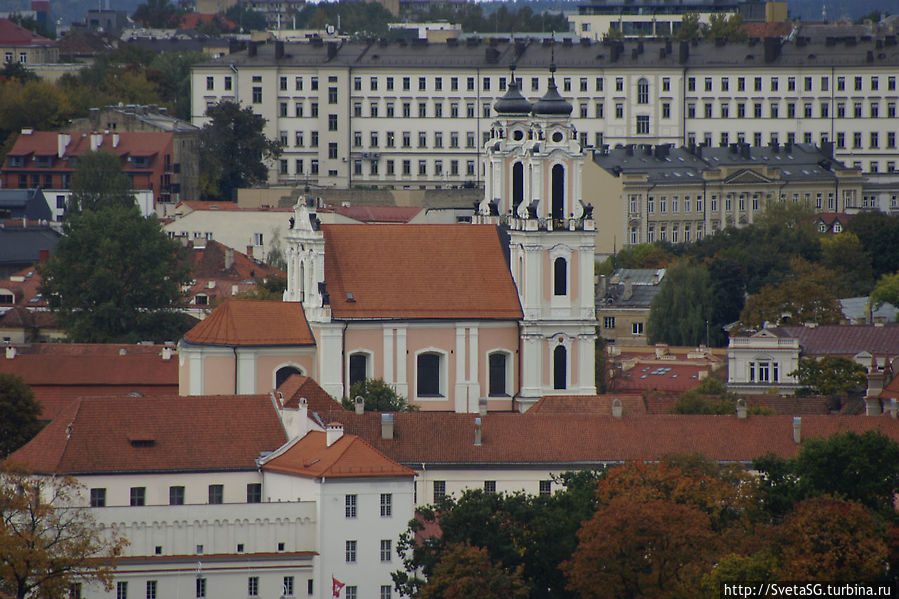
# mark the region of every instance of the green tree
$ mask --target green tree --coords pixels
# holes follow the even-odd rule
[[[267,22],[265,16],[261,13],[253,10],[243,5],[238,3],[226,10],[225,15],[230,20],[239,25],[241,31],[261,31],[267,29]]]
[[[23,445],[36,435],[42,427],[40,420],[41,410],[41,404],[36,400],[32,391],[22,378],[16,375],[8,373],[0,373],[0,459],[4,459],[11,453]]]
[[[342,403],[346,409],[353,409],[355,398],[359,397],[363,399],[365,411],[392,412],[417,411],[418,407],[409,403],[403,396],[397,394],[395,390],[381,379],[370,379],[366,378],[353,384],[350,389],[350,397],[343,398]]]
[[[683,393],[675,403],[672,412],[676,414],[707,414],[726,415],[735,413],[737,396],[728,392],[724,383],[713,377],[707,377],[694,389]]]
[[[79,157],[77,166],[72,176],[71,185],[71,194],[67,208],[67,215],[88,210],[100,210],[112,207],[130,208],[136,204],[131,187],[131,180],[122,170],[120,157],[107,151],[91,152]]]
[[[887,274],[883,275],[874,287],[870,295],[869,304],[875,310],[885,303],[891,304],[899,308],[899,272],[892,274]],[[899,314],[897,314],[897,320],[899,320]]]
[[[4,595],[21,599],[28,597],[62,597],[67,595],[73,583],[99,583],[109,591],[112,587],[116,562],[127,542],[115,533],[103,533],[89,510],[66,508],[75,507],[84,489],[69,477],[37,477],[6,463],[0,470],[0,590]]]
[[[448,548],[437,564],[433,575],[421,590],[420,597],[424,599],[465,599],[471,597],[482,597],[486,599],[527,599],[530,595],[522,577],[522,565],[510,571],[492,562],[486,549],[463,544],[457,544]]]
[[[647,332],[650,344],[662,342],[674,345],[694,346],[706,343],[706,331],[707,321],[710,331],[719,324],[709,322],[713,314],[712,282],[708,271],[702,266],[684,260],[667,269],[659,291],[653,300],[647,325]]]
[[[699,14],[694,12],[690,12],[683,15],[682,19],[675,32],[675,39],[679,41],[691,41],[701,38],[701,31],[699,23]]]
[[[763,550],[750,555],[728,554],[718,561],[710,572],[702,578],[702,588],[707,599],[716,599],[720,597],[723,583],[755,583],[776,582],[779,562],[776,556],[769,551]]]
[[[821,237],[822,258],[819,264],[834,275],[835,288],[834,292],[839,297],[851,297],[867,295],[875,283],[870,257],[865,253],[864,248],[857,235],[849,231],[836,235],[825,235]]]
[[[723,13],[715,13],[710,16],[709,25],[705,28],[704,37],[713,41],[737,42],[746,40],[748,36],[742,29],[743,20],[741,15],[737,14],[728,15]]]
[[[190,327],[190,320],[182,313],[176,311],[181,302],[181,286],[191,280],[186,262],[180,258],[181,247],[165,235],[156,217],[142,218],[136,206],[124,207],[117,206],[101,210],[91,210],[73,215],[64,224],[64,236],[57,247],[55,255],[37,267],[43,279],[40,290],[56,314],[70,341],[78,342],[132,342],[151,339],[160,342],[179,338]]]
[[[875,279],[885,274],[899,271],[899,218],[889,216],[879,211],[864,211],[854,216],[852,220],[847,224],[847,229],[857,235],[870,259]]]
[[[225,101],[211,106],[207,111],[207,115],[211,120],[202,130],[200,138],[200,167],[207,186],[203,193],[207,198],[220,197],[229,201],[239,188],[257,185],[267,181],[268,171],[264,161],[277,159],[281,152],[281,144],[266,138],[263,132],[266,120],[253,112],[251,107],[242,108],[236,103]]]
[[[139,5],[132,17],[136,21],[140,21],[145,27],[164,28],[171,28],[177,25],[183,13],[169,0],[145,0],[147,1]]]
[[[162,52],[154,56],[147,69],[147,78],[156,84],[161,100],[177,118],[189,121],[191,116],[190,96],[190,70],[192,65],[207,59],[208,55],[201,52]]]
[[[762,506],[770,513],[779,517],[788,512],[794,503],[809,498],[825,495],[857,502],[885,514],[892,514],[893,498],[899,490],[899,444],[882,433],[871,431],[860,434],[849,432],[836,434],[826,439],[816,438],[805,441],[797,457],[792,459],[781,458],[772,454],[760,457],[753,461],[753,469],[760,473]]]
[[[797,370],[789,373],[790,377],[794,375],[809,394],[830,395],[864,389],[867,383],[867,369],[863,366],[844,356],[827,355],[819,359],[811,358],[800,358]]]

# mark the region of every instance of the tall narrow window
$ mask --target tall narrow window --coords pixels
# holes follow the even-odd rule
[[[560,220],[565,217],[564,202],[564,182],[565,170],[562,165],[558,164],[552,167],[551,178],[552,191],[551,208],[551,218],[555,220]]]
[[[513,165],[512,178],[512,185],[513,213],[517,211],[518,207],[524,198],[524,170],[522,162],[517,162]]]
[[[498,352],[489,355],[489,396],[502,396],[507,394],[506,383],[507,361],[507,357],[505,353]]]
[[[349,385],[351,386],[358,382],[363,381],[367,376],[367,355],[362,353],[355,353],[350,355],[349,366]]]
[[[417,396],[440,396],[440,355],[435,353],[423,353],[418,355],[417,360]]]
[[[553,389],[567,389],[567,350],[564,346],[560,345],[554,349],[553,358]]]
[[[559,257],[554,260],[554,295],[559,296],[563,296],[567,294],[567,262],[565,258]]]
[[[648,104],[649,100],[649,85],[647,79],[643,78],[638,80],[637,87],[637,104]]]

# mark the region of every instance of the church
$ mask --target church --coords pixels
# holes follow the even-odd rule
[[[364,378],[381,378],[423,411],[477,412],[483,399],[490,411],[524,411],[545,395],[593,395],[595,338],[594,283],[595,225],[591,208],[582,201],[581,176],[585,155],[570,120],[572,105],[558,94],[551,67],[548,92],[533,104],[523,97],[513,71],[506,95],[494,104],[496,115],[486,147],[485,194],[470,223],[449,225],[321,224],[313,203],[301,199],[295,207],[287,243],[288,285],[282,302],[227,301],[180,341],[180,393],[186,395],[266,393],[295,373],[311,376],[336,399],[347,395],[352,384]]]

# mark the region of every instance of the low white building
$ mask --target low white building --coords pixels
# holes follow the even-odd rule
[[[105,530],[128,539],[111,592],[91,583],[78,588],[78,597],[124,599],[166,597],[250,598],[267,596],[331,598],[331,575],[347,585],[346,597],[391,597],[390,572],[399,568],[394,546],[413,514],[414,472],[391,460],[354,435],[344,435],[340,424],[329,426],[326,434],[310,415],[304,398],[286,406],[273,395],[147,398],[121,397],[77,399],[34,439],[9,458],[41,475],[71,474],[85,487],[80,502]]]

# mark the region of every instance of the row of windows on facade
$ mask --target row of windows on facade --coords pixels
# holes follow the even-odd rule
[[[348,564],[353,564],[357,563],[358,540],[345,540],[345,562]],[[379,547],[379,558],[381,563],[387,563],[392,561],[392,541],[389,539],[381,539]]]
[[[780,366],[778,362],[760,361],[756,362],[749,362],[748,367],[748,377],[750,382],[759,382],[763,383],[772,382],[779,382],[779,368]]]
[[[448,160],[448,170],[444,166],[445,162],[441,158],[432,161],[424,160],[417,160],[417,168],[414,172],[419,176],[460,176],[460,160]],[[279,175],[319,175],[321,171],[320,161],[316,159],[294,159],[294,168],[292,173],[290,169],[290,161],[282,158],[279,162]],[[383,175],[388,176],[413,176],[413,161],[409,160],[397,161],[390,159],[384,162]],[[359,176],[364,175],[379,176],[383,173],[379,162],[370,160],[367,174],[364,170],[364,159],[355,159],[352,164],[353,174]],[[465,165],[465,176],[476,177],[476,160],[466,160]],[[329,169],[329,176],[337,176],[337,169]],[[400,169],[396,169],[399,162]]]
[[[283,576],[280,597],[295,597],[295,576]],[[261,596],[260,576],[250,576],[247,580],[247,595],[252,598]],[[199,599],[206,598],[208,589],[208,579],[199,575],[195,581],[195,597]],[[144,599],[158,599],[158,580],[146,580]],[[116,599],[128,599],[129,587],[129,581],[116,581]],[[70,588],[70,599],[82,599],[82,588],[81,583],[75,583]],[[314,593],[314,580],[310,577],[307,581],[307,595],[311,597]],[[389,593],[385,596],[382,589],[381,597],[389,599]],[[346,597],[350,597],[349,592]]]
[[[411,131],[403,131],[398,135],[393,131],[385,131],[383,137],[386,149],[398,147],[407,148],[413,148],[413,136]],[[433,145],[429,147],[443,148],[446,140],[449,148],[460,148],[461,132],[453,131],[447,136],[442,132],[433,132]],[[292,147],[301,148],[306,147],[306,131],[295,131],[292,140],[294,144],[290,145],[291,137],[288,131],[279,131],[279,140],[282,146],[286,148]],[[376,149],[381,147],[381,131],[371,131],[368,138],[369,148]],[[319,131],[313,130],[308,132],[309,148],[317,148],[320,144],[320,136]],[[470,149],[476,149],[476,135],[474,131],[465,132],[465,148]],[[418,149],[428,147],[428,133],[424,131],[419,131],[416,137]],[[353,147],[363,147],[364,135],[362,131],[353,131]],[[337,157],[338,147],[337,142],[329,142],[329,155],[333,149],[334,157]],[[490,138],[490,132],[483,132],[481,142],[486,143]],[[333,115],[336,130],[337,115]]]
[[[631,333],[635,336],[642,336],[644,333],[644,322],[640,321],[631,322]],[[603,319],[603,329],[616,329],[616,317],[612,316],[605,316]]]
[[[692,201],[690,195],[685,195],[682,199],[675,194],[669,198],[665,196],[647,196],[645,203],[645,210],[647,214],[655,214],[657,207],[659,214],[675,214],[703,213],[704,205],[703,196],[696,196]],[[709,194],[709,208],[712,213],[717,212],[721,206],[725,212],[732,212],[735,206],[738,212],[746,212],[749,207],[754,213],[764,207],[762,194],[757,192],[751,194],[747,193],[729,193],[724,195],[723,202],[719,202],[719,194]],[[629,216],[638,216],[642,213],[643,199],[642,195],[629,195]],[[794,204],[799,204],[802,197],[806,206],[812,206],[812,192],[806,192],[801,195],[796,191],[792,196]],[[814,208],[820,210],[824,209],[824,192],[815,192]],[[847,207],[854,207],[854,190],[844,190],[844,202]],[[834,192],[827,192],[827,210],[834,210],[838,207]],[[764,198],[764,202],[770,202],[773,198],[772,193],[767,193]],[[787,201],[787,194],[780,194],[780,201]]]
[[[107,488],[90,488],[90,507],[107,507]],[[246,503],[260,503],[262,499],[262,483],[247,483],[246,488]],[[208,488],[208,504],[222,504],[224,500],[224,484],[210,484]],[[146,506],[146,487],[130,487],[130,506]],[[185,486],[169,486],[169,505],[183,505],[185,501]]]
[[[5,54],[5,64],[11,64],[15,61],[13,59],[15,54],[11,51],[7,51]],[[19,63],[23,64],[27,64],[27,52],[19,52]]]
[[[396,77],[392,76],[354,76],[353,81],[353,92],[404,91],[450,91],[477,91],[477,77],[411,76]],[[768,76],[767,87],[763,76],[718,76],[718,92],[731,92],[731,81],[735,81],[735,91],[776,92],[781,91],[781,82],[785,80],[785,91],[815,92],[815,78],[818,92],[830,92],[831,76],[817,76]],[[836,91],[881,91],[881,75],[856,75],[850,77],[836,76]],[[561,77],[561,88],[563,92],[591,92],[591,77]],[[504,76],[481,76],[480,91],[492,91],[495,80],[496,90],[502,92],[506,90],[508,79]],[[692,76],[687,78],[686,87],[688,92],[697,92],[697,83],[701,80],[703,91],[714,92],[714,76],[699,78]],[[649,103],[650,80],[642,76],[636,83],[637,103]],[[593,77],[592,92],[605,92],[604,77]],[[305,76],[294,76],[293,81],[293,91],[305,91]],[[279,91],[290,91],[290,76],[279,76]],[[541,90],[542,77],[530,77],[530,91],[537,92]],[[625,89],[625,77],[614,77],[614,91],[623,93]],[[661,77],[660,92],[671,92],[671,77]],[[309,91],[319,91],[319,77],[309,75]],[[896,91],[896,76],[886,76],[886,87],[888,91]],[[225,91],[232,90],[232,76],[223,76],[222,86]],[[216,88],[214,76],[206,76],[206,89],[213,92]],[[328,86],[329,101],[337,102],[337,86]],[[253,83],[262,83],[262,76],[253,76]],[[521,89],[525,88],[523,79],[518,76],[517,81]],[[337,76],[329,76],[329,83],[338,83]],[[367,90],[362,88],[367,82]]]
[[[432,482],[433,496],[433,500],[436,501],[447,497],[446,486],[446,481],[442,480],[438,480]],[[552,480],[540,480],[538,490],[539,496],[550,496],[552,492]],[[496,480],[486,480],[484,483],[484,491],[487,493],[496,493]]]
[[[896,109],[897,103],[892,101],[886,103],[886,110],[883,114],[880,109],[881,105],[879,101],[868,101],[868,110],[865,114],[865,101],[855,101],[850,104],[841,101],[835,103],[836,111],[831,115],[832,102],[828,101],[819,101],[817,116],[814,110],[815,106],[814,102],[805,102],[801,103],[777,100],[767,101],[768,108],[765,112],[765,102],[759,101],[750,103],[744,102],[735,102],[735,117],[746,118],[749,113],[747,108],[751,106],[751,118],[759,119],[764,118],[778,119],[784,117],[793,119],[800,116],[806,119],[819,118],[828,119],[834,116],[839,119],[852,118],[895,118],[897,113]],[[725,119],[732,118],[730,100],[720,100],[718,104],[717,116],[715,112],[715,102],[707,101],[702,104],[703,109],[702,118],[711,119],[718,117]],[[687,102],[686,118],[697,118],[697,102]],[[662,118],[670,117],[670,105],[662,104]],[[616,104],[616,118],[623,118],[623,104]],[[602,106],[597,104],[597,118],[601,118]],[[847,110],[847,105],[851,107],[851,112]],[[783,105],[784,111],[780,111]]]

